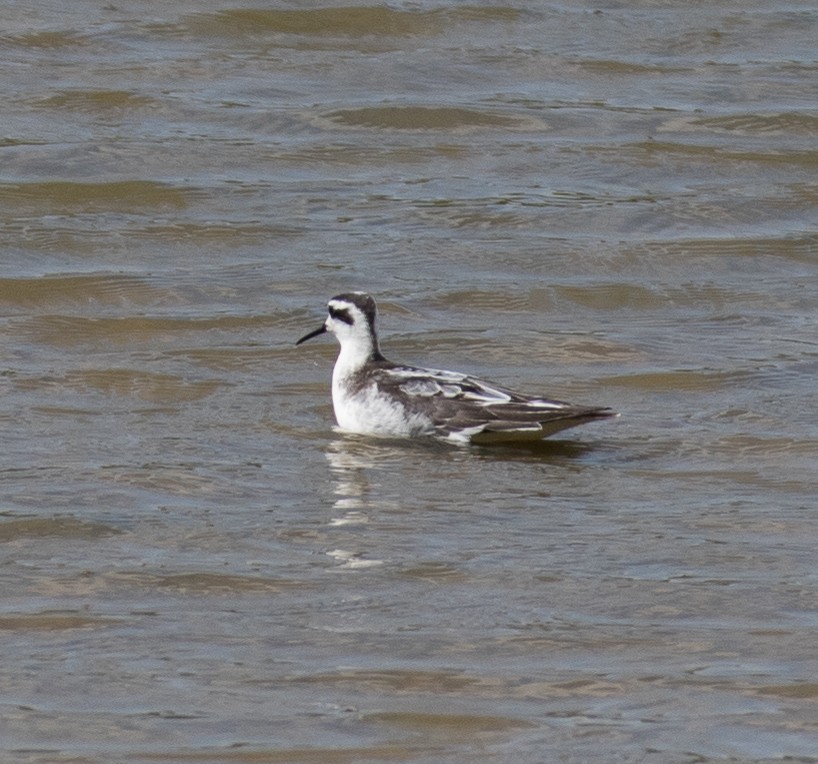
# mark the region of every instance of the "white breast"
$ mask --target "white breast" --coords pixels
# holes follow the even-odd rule
[[[374,384],[365,387],[355,394],[349,394],[343,380],[333,380],[332,394],[335,417],[340,428],[346,431],[360,434],[403,437],[410,437],[432,434],[433,428],[430,419],[423,414],[410,412],[399,400],[383,394]]]

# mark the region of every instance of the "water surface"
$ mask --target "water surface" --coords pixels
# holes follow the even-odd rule
[[[817,761],[816,427],[818,199],[816,8],[806,2],[685,5],[659,2],[547,3],[206,3],[3,3],[0,168],[0,496],[0,747],[3,761],[36,764],[134,762],[718,762]],[[292,342],[321,321],[327,297],[356,287],[379,298],[384,352],[397,360],[474,372],[512,387],[618,409],[623,417],[532,448],[470,449],[346,437],[333,431],[328,379],[336,350],[330,339],[295,349]]]

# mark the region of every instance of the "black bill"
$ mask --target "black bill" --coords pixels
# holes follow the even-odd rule
[[[297,339],[296,346],[310,339],[326,332],[327,330],[325,324],[322,324],[319,328],[309,333],[298,340]]]

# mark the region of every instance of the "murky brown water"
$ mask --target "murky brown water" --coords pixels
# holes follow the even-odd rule
[[[2,3],[0,129],[0,655],[0,760],[35,764],[135,762],[589,762],[818,761],[818,510],[816,506],[818,306],[818,12],[811,3],[424,3],[384,5],[203,3]],[[532,449],[466,449],[346,438],[333,432],[328,380],[336,347],[329,341],[295,349],[291,343],[320,320],[327,297],[354,287],[379,297],[384,350],[399,360],[472,371],[511,386],[619,409],[623,418]]]

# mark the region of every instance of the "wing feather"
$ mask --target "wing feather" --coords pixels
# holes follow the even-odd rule
[[[425,413],[432,419],[439,435],[459,440],[506,440],[542,438],[564,429],[595,419],[616,416],[615,412],[605,408],[579,406],[563,401],[523,395],[474,377],[456,372],[391,365],[375,372],[382,387],[392,388],[411,399],[413,407]]]

